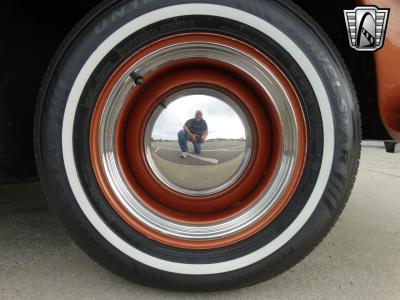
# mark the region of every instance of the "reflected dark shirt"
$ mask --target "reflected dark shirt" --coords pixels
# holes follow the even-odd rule
[[[195,119],[189,119],[185,124],[186,127],[194,134],[200,137],[202,137],[205,132],[208,131],[208,126],[205,120],[201,119],[203,120],[198,121]]]

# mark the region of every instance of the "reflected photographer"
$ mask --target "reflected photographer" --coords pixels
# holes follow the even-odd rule
[[[181,157],[186,158],[189,150],[188,145],[188,141],[191,141],[194,147],[195,153],[199,155],[201,154],[202,144],[204,144],[207,139],[208,135],[208,127],[207,122],[203,119],[203,115],[202,111],[198,110],[195,114],[195,118],[189,120],[184,124],[183,130],[179,131],[178,136],[178,140],[181,151]]]

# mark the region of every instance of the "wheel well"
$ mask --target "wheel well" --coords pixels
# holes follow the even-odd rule
[[[68,1],[63,0],[55,2],[14,0],[0,2],[0,44],[6,47],[1,47],[0,54],[1,75],[0,80],[0,183],[6,183],[32,180],[36,179],[36,168],[34,159],[33,140],[33,122],[35,105],[41,82],[52,57],[62,41],[71,29],[98,1],[90,0],[82,1],[77,5],[73,5]]]

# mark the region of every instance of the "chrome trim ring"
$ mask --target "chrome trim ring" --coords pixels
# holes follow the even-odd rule
[[[153,230],[177,238],[197,241],[219,239],[235,234],[256,223],[271,210],[284,192],[292,177],[297,158],[298,148],[298,128],[294,110],[284,89],[277,78],[258,60],[236,49],[221,44],[206,42],[198,42],[194,43],[180,43],[160,49],[151,53],[133,65],[120,79],[113,89],[108,99],[101,118],[98,140],[101,158],[102,168],[115,195],[126,210],[138,220]],[[220,222],[204,225],[183,223],[168,219],[152,210],[139,201],[122,175],[122,172],[117,160],[115,148],[116,124],[124,103],[131,90],[135,88],[135,83],[130,74],[134,73],[144,77],[163,66],[186,58],[200,58],[209,59],[229,64],[246,73],[261,86],[269,96],[279,117],[282,133],[282,150],[279,161],[279,166],[271,184],[265,191],[262,197],[252,206],[235,216]]]

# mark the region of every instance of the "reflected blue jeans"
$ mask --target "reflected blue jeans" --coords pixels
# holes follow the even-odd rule
[[[180,132],[179,130],[178,137],[179,145],[181,149],[182,152],[187,152],[189,151],[188,146],[188,142],[189,138],[187,133],[183,130],[181,130]],[[199,154],[201,153],[201,143],[194,143],[192,142],[193,145],[196,153]]]

